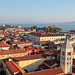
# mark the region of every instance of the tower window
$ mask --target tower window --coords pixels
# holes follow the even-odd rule
[[[65,52],[62,52],[63,57],[65,54]]]
[[[65,64],[63,61],[63,66]]]
[[[71,61],[71,56],[70,59]]]
[[[68,58],[67,59],[68,61]]]
[[[71,62],[70,63],[71,65]]]
[[[71,52],[68,52],[67,55],[71,55]]]
[[[68,61],[67,64],[68,66]]]

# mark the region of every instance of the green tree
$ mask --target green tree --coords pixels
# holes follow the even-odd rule
[[[25,31],[26,31],[30,28],[27,27],[25,27]]]
[[[5,38],[0,39],[5,41],[7,39]]]

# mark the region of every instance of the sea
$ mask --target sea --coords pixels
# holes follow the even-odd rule
[[[14,26],[19,26],[17,25],[24,27],[31,27],[35,25],[41,28],[43,27],[52,26],[51,24],[11,24]],[[61,25],[58,24],[54,26],[58,26],[60,29],[61,27],[64,32],[68,31],[72,29],[75,30],[75,25],[64,25],[66,24],[62,25]]]

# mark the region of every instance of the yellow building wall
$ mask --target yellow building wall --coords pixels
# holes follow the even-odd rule
[[[4,55],[0,55],[0,59],[3,59],[11,57],[19,57],[28,55],[28,53],[18,53],[14,54],[10,54]]]
[[[46,58],[42,58],[38,59],[28,60],[23,61],[19,61],[18,64],[21,68],[26,67],[32,65],[30,66],[34,65],[38,65],[42,64],[45,59]]]

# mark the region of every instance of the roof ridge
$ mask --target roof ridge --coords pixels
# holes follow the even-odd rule
[[[12,61],[11,61],[14,66],[22,73],[24,74],[25,72],[19,65]]]

